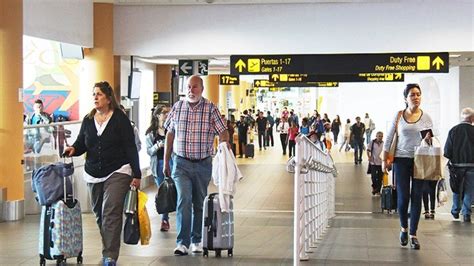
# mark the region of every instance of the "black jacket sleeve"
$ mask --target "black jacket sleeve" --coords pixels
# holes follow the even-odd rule
[[[85,135],[87,124],[87,120],[90,119],[84,116],[78,136],[76,140],[72,146],[74,147],[75,151],[74,157],[75,156],[79,156],[85,153],[87,149],[85,143]]]
[[[137,148],[135,142],[135,137],[133,128],[130,121],[127,116],[120,114],[120,119],[119,123],[122,130],[120,130],[122,144],[125,150],[126,157],[130,163],[133,172],[132,177],[135,178],[141,178],[141,172],[139,164],[139,158]]]

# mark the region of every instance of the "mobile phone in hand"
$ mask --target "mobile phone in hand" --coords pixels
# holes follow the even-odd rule
[[[427,133],[430,133],[431,137],[433,137],[433,134],[432,129],[424,129],[426,130],[421,130],[420,133],[421,138],[424,139],[426,137]]]

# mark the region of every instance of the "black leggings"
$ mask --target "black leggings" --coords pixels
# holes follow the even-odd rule
[[[423,203],[425,212],[431,211],[435,211],[436,193],[436,189],[437,181],[425,181],[424,187],[423,190]],[[429,205],[428,203],[429,200]]]

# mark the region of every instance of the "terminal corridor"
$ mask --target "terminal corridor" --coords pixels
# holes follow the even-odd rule
[[[420,220],[419,238],[422,246],[418,251],[400,247],[398,241],[399,223],[397,214],[382,214],[380,210],[380,197],[372,197],[370,191],[370,177],[365,174],[366,162],[361,165],[353,165],[351,152],[341,153],[334,150],[332,154],[339,173],[336,179],[336,217],[329,221],[330,226],[309,257],[309,261],[301,262],[302,265],[328,264],[333,265],[380,265],[384,264],[413,265],[431,265],[438,264],[461,265],[474,265],[474,229],[472,225],[453,220],[449,212],[451,202],[444,206],[437,208],[435,220]],[[199,254],[177,257],[173,255],[176,237],[175,214],[170,217],[171,231],[164,233],[159,231],[160,219],[155,210],[153,201],[156,187],[152,186],[146,189],[149,199],[147,206],[152,225],[152,236],[150,246],[132,246],[123,244],[118,265],[293,265],[293,175],[286,171],[285,165],[288,158],[281,155],[279,146],[262,151],[257,151],[254,159],[237,159],[244,177],[238,185],[238,189],[235,199],[235,238],[234,257],[227,257],[224,251],[221,258],[216,258],[214,252],[210,252],[209,258],[204,258]],[[39,220],[39,215],[27,215],[24,220],[16,222],[0,223],[0,265],[38,265],[39,259],[37,252]],[[101,246],[99,234],[93,215],[86,212],[83,216],[84,238],[84,265],[99,265],[101,258],[100,250]],[[209,194],[217,189],[212,184],[209,189]],[[68,263],[74,263],[75,259],[69,259]],[[48,265],[52,265],[53,261],[48,261]]]

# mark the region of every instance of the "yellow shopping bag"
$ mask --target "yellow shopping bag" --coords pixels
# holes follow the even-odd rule
[[[139,222],[140,234],[141,245],[148,245],[151,237],[151,226],[150,221],[146,207],[147,197],[146,193],[142,191],[138,191],[138,218]]]
[[[387,186],[389,185],[388,180],[389,180],[388,177],[389,175],[387,171],[384,171],[382,181],[383,179],[383,186]]]

